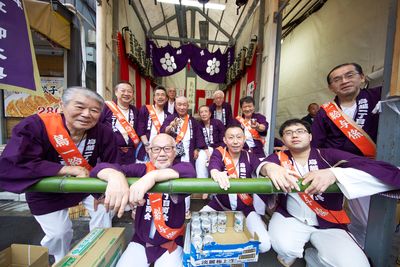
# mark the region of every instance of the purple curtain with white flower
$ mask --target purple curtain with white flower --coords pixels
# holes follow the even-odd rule
[[[184,52],[182,48],[175,48],[169,45],[161,48],[157,48],[155,44],[151,40],[148,43],[148,49],[149,47],[148,53],[149,57],[153,59],[153,70],[155,76],[167,76],[172,75],[178,72],[183,69],[186,65],[188,61],[188,55]]]
[[[219,49],[213,53],[209,52],[207,49],[203,49],[194,44],[187,44],[175,49],[169,45],[159,48],[151,41],[147,41],[148,55],[153,61],[154,75],[157,76],[167,76],[175,74],[184,68],[190,59],[191,66],[197,75],[199,75],[204,80],[215,83],[223,83],[225,80],[228,67],[234,58],[234,47],[227,48],[229,49],[223,55]]]

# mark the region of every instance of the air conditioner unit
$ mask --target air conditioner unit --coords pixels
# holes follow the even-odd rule
[[[87,62],[91,62],[96,63],[96,49],[93,47],[86,47],[86,60]]]
[[[96,31],[92,30],[89,29],[88,31],[87,40],[88,44],[93,45],[97,44],[96,43]]]

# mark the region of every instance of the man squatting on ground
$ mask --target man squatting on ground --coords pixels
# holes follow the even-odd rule
[[[89,171],[99,162],[106,162],[105,167],[116,162],[118,153],[112,129],[98,122],[104,103],[103,97],[88,89],[80,87],[66,88],[62,96],[61,103],[63,114],[54,113],[34,115],[28,117],[15,126],[11,137],[0,159],[0,188],[12,192],[19,193],[23,192],[32,185],[49,176],[62,176],[89,177]],[[96,212],[94,206],[94,198],[91,194],[73,193],[68,194],[56,193],[26,192],[26,199],[32,214],[40,225],[45,234],[40,244],[49,249],[49,254],[54,256],[56,261],[62,259],[70,249],[70,245],[73,235],[72,223],[69,217],[68,208],[82,202],[88,211],[91,218],[89,224],[90,230],[96,227],[111,227],[111,215],[108,210],[114,210],[121,217],[124,211],[119,205],[128,199],[128,190],[124,190],[127,181],[123,175],[108,176],[106,172],[99,173],[97,177],[108,182],[105,194],[104,206],[99,204]]]
[[[161,133],[152,139],[151,143],[148,149],[150,158],[150,162],[124,165],[113,171],[117,173],[119,169],[128,177],[142,177],[129,188],[129,200],[131,205],[137,205],[134,227],[134,234],[132,240],[118,262],[117,267],[133,266],[144,267],[154,263],[156,267],[169,267],[182,266],[182,257],[183,237],[185,217],[185,200],[186,194],[172,195],[161,193],[147,193],[155,184],[155,183],[177,178],[190,178],[195,177],[195,171],[191,163],[185,162],[173,164],[176,154],[176,144],[174,139],[167,134]],[[96,175],[98,171],[102,172],[103,166],[100,164],[93,170],[92,175]],[[128,189],[127,184],[123,190]]]
[[[360,247],[347,229],[347,225],[350,221],[343,209],[344,194],[348,199],[361,197],[395,189],[400,187],[400,170],[396,167],[385,162],[377,161],[332,148],[313,149],[310,144],[312,137],[309,123],[298,119],[285,121],[280,128],[279,133],[288,150],[272,154],[265,159],[267,164],[263,166],[266,176],[272,180],[276,188],[283,190],[287,194],[279,194],[277,208],[273,215],[269,224],[269,232],[273,249],[277,252],[279,261],[285,266],[291,266],[297,258],[302,258],[305,244],[310,241],[313,247],[305,250],[305,259],[309,267],[330,266],[340,267],[357,266],[369,266],[367,258]],[[300,190],[296,182],[298,178],[304,178],[303,184],[311,183],[304,193],[291,193],[292,190]],[[324,193],[327,188],[336,182],[343,193]]]

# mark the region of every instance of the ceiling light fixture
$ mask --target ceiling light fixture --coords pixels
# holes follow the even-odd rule
[[[181,3],[182,5],[203,8],[203,6],[204,5],[198,2],[200,1],[189,0],[181,0]],[[204,6],[207,9],[223,10],[225,9],[225,5],[224,4],[210,3],[206,3]],[[179,5],[180,3],[180,1],[178,0],[157,0],[157,2]]]

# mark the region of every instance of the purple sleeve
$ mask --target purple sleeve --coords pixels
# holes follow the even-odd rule
[[[169,124],[178,116],[175,114],[171,114],[173,115],[168,115],[166,119],[164,121],[161,127],[160,131],[161,133],[165,133],[166,127],[170,125]]]
[[[373,176],[387,184],[394,186],[400,186],[400,171],[397,167],[390,164],[386,162],[374,160],[364,157],[359,156],[343,151],[335,149],[320,149],[322,156],[329,162],[333,165],[342,160],[346,161],[337,167],[348,168],[354,168],[365,172]]]
[[[109,168],[111,168],[118,171],[122,172],[122,169],[120,165],[116,163],[112,164],[113,163],[98,163],[90,172],[90,177],[92,177],[97,178],[98,172],[99,172],[104,169]]]
[[[252,174],[255,174],[257,168],[260,164],[261,162],[258,157],[254,154],[250,152],[249,153],[250,164],[252,171],[253,169]]]
[[[148,119],[148,114],[149,116],[146,106],[142,106],[140,109],[139,114],[137,126],[137,133],[139,137],[145,135],[146,135]]]
[[[324,145],[326,142],[327,134],[326,130],[327,126],[325,125],[325,121],[329,119],[326,114],[325,110],[321,108],[318,112],[312,124],[311,131],[312,135],[312,139],[311,144],[314,147],[325,147]]]
[[[262,136],[266,136],[267,134],[268,129],[269,125],[267,121],[266,122],[266,117],[261,114],[257,113],[256,115],[255,113],[257,120],[257,122],[265,126],[265,130],[261,132],[258,133]]]
[[[225,112],[226,116],[226,125],[228,126],[233,122],[231,121],[235,118],[232,117],[232,108],[230,104],[231,103],[225,102],[226,114]]]
[[[274,154],[271,154],[262,160],[262,162],[266,162],[275,163],[279,165],[280,165],[280,162],[278,157],[277,154],[273,153]]]
[[[105,104],[99,120],[99,122],[100,122],[107,125],[107,126],[111,127],[112,121],[112,111],[108,108],[109,107]]]
[[[63,166],[59,162],[54,162],[46,159],[46,155],[52,149],[43,125],[40,119],[36,114],[23,120],[17,125],[13,129],[11,138],[8,143],[0,158],[0,188],[12,192],[20,193],[43,178],[43,177],[56,176]],[[59,159],[55,157],[55,161]]]
[[[179,173],[179,177],[177,178],[196,178],[196,173],[194,168],[192,164],[188,162],[182,162],[175,164],[170,168],[172,169]]]
[[[121,171],[128,177],[135,177],[140,178],[145,175],[147,171],[146,168],[146,164],[140,163],[131,163],[133,164],[122,165],[121,167]]]
[[[116,163],[119,160],[118,157],[119,156],[117,143],[116,138],[116,137],[113,132],[112,129],[101,123],[98,123],[98,136],[97,140],[100,140],[99,148],[99,152],[100,162]]]
[[[205,140],[200,128],[200,124],[193,118],[191,118],[193,126],[194,133],[195,139],[195,143],[196,141],[194,148],[197,149],[206,149],[207,147]]]
[[[139,120],[140,116],[139,118],[139,112],[137,108],[135,106],[131,105],[130,104],[130,108],[133,110],[134,120],[134,128],[136,132],[137,132]]]
[[[221,153],[216,149],[215,148],[210,158],[208,169],[210,171],[213,169],[215,169],[219,171],[224,171],[225,169],[225,167],[224,162],[223,162]]]
[[[222,122],[218,120],[216,120],[216,127],[218,130],[218,134],[217,132],[218,136],[218,141],[215,145],[215,147],[216,147],[220,146],[225,147],[225,142],[224,144],[223,139],[225,132],[225,128]]]

